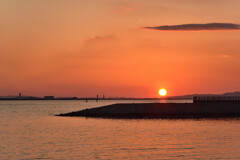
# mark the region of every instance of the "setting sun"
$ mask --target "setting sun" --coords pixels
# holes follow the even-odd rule
[[[167,90],[165,89],[160,89],[159,92],[160,97],[161,96],[165,96],[167,94]]]

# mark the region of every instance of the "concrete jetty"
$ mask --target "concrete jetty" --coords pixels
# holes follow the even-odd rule
[[[114,104],[106,106],[89,109],[57,115],[58,116],[76,116],[91,117],[114,118],[207,118],[236,117],[240,117],[240,101],[225,100],[225,101],[221,100],[207,101],[203,99],[198,100],[196,97],[193,103],[124,103]]]

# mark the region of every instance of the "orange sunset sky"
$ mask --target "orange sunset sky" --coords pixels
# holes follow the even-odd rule
[[[94,97],[98,94],[114,97],[158,97],[158,90],[166,87],[169,96],[199,93],[222,93],[240,90],[240,32],[238,28],[233,29],[228,27],[222,28],[217,25],[213,28],[193,29],[177,29],[163,30],[157,26],[172,26],[188,24],[224,23],[238,25],[240,21],[240,0],[64,0],[0,0],[0,96],[11,95],[16,95],[21,91],[23,95],[42,96],[46,95],[63,96]]]

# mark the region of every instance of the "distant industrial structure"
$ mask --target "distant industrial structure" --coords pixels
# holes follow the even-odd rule
[[[44,99],[54,99],[54,96],[44,96]]]
[[[240,96],[196,96],[194,97],[193,98],[193,103],[211,103],[215,102],[213,103],[220,102],[240,102]]]

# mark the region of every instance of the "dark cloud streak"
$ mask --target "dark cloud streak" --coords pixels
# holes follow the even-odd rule
[[[144,27],[142,28],[158,30],[171,31],[192,31],[209,30],[238,30],[240,29],[240,25],[239,24],[229,23],[208,23],[204,24],[191,24],[173,25],[168,25],[152,27]]]

